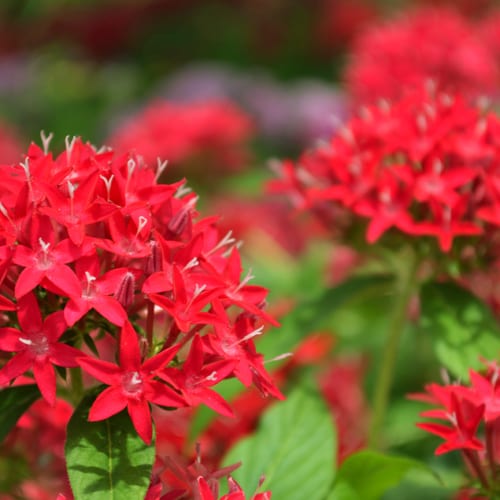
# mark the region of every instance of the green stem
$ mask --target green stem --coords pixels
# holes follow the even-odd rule
[[[405,267],[400,270],[398,284],[395,291],[396,295],[392,317],[388,329],[388,335],[380,363],[380,370],[378,374],[374,390],[372,419],[369,437],[369,446],[373,448],[380,448],[382,440],[382,429],[386,415],[390,392],[392,386],[395,367],[400,341],[406,325],[409,303],[416,288],[416,260],[413,252],[404,254],[409,259],[404,261]]]
[[[82,371],[80,367],[76,367],[74,368],[70,368],[71,384],[71,398],[76,407],[80,402],[84,394],[83,386]]]

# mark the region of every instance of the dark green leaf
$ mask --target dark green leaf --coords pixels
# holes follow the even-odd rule
[[[390,456],[377,452],[366,450],[354,454],[348,457],[338,471],[333,490],[327,500],[379,500],[386,491],[398,485],[409,472],[416,469],[424,471],[438,480],[434,473],[423,463],[416,460],[404,457]]]
[[[83,339],[84,341],[87,346],[96,356],[99,356],[99,354],[93,338],[87,333],[85,333]]]
[[[328,492],[334,479],[336,444],[335,433],[331,416],[320,397],[299,387],[289,397],[286,401],[277,403],[264,414],[260,427],[254,435],[239,442],[224,459],[225,466],[242,460],[243,465],[234,472],[234,476],[248,495],[256,490],[261,475],[266,476],[262,489],[272,490],[273,498],[292,500],[323,500]]]
[[[89,409],[95,398],[94,394],[85,397],[75,411],[68,425],[65,451],[68,473],[75,500],[86,500],[90,498],[94,500],[116,500],[128,498],[144,498],[149,485],[155,454],[155,444],[146,445],[136,433],[126,410],[104,421],[92,422],[87,421]]]
[[[480,357],[495,359],[500,353],[500,330],[497,322],[488,307],[470,292],[452,283],[429,283],[423,287],[421,295],[422,299],[422,305],[421,326],[432,338],[434,350],[440,362],[456,376],[462,379],[468,379],[468,369],[481,367]]]
[[[22,415],[40,395],[37,385],[31,384],[10,387],[0,391],[0,443],[4,439],[11,429]]]

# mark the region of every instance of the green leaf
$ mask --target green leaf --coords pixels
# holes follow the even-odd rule
[[[40,397],[40,392],[35,384],[13,386],[0,391],[0,441],[1,443],[25,411],[30,407],[32,403]]]
[[[386,455],[382,453],[366,450],[353,454],[347,458],[339,469],[333,490],[327,500],[379,500],[386,491],[398,485],[409,472],[416,469],[427,472],[430,476],[434,476],[438,480],[436,475],[423,463],[410,458]]]
[[[494,360],[500,353],[500,328],[488,307],[470,292],[453,283],[433,283],[425,284],[421,292],[422,304],[421,326],[431,337],[436,355],[441,363],[457,377],[468,380],[468,370],[481,367],[480,356]]]
[[[344,307],[355,301],[363,301],[373,296],[382,297],[392,288],[394,278],[389,274],[370,274],[368,275],[357,275],[350,278],[335,287],[323,290],[313,298],[306,299],[296,305],[293,310],[286,314],[281,321],[281,326],[279,330],[270,332],[258,341],[259,350],[266,353],[266,357],[272,357],[289,351],[304,338],[312,332],[325,329],[334,329],[334,318],[339,309]]]
[[[85,397],[75,411],[68,425],[65,450],[68,474],[75,500],[105,500],[117,500],[125,498],[144,498],[148,488],[155,456],[155,442],[148,446],[140,438],[134,428],[126,410],[104,421],[92,422],[87,421],[89,409],[95,398],[95,393]]]
[[[242,460],[243,465],[232,474],[249,496],[256,490],[260,478],[264,474],[265,480],[261,489],[270,489],[274,498],[292,500],[323,500],[328,492],[334,479],[336,446],[336,439],[331,415],[319,396],[299,387],[289,397],[285,402],[277,403],[266,412],[256,433],[250,437],[239,442],[224,459],[224,464],[229,465]]]

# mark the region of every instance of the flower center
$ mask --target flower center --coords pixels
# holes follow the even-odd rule
[[[136,371],[124,373],[122,379],[122,385],[124,392],[126,396],[138,397],[142,394],[143,390],[143,380],[140,373]]]
[[[19,338],[19,341],[26,345],[29,350],[38,356],[42,356],[47,355],[50,349],[50,345],[47,337],[43,334],[38,334],[33,336],[30,338]]]

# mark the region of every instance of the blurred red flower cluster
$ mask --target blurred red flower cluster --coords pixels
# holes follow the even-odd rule
[[[331,227],[344,224],[354,216],[367,221],[366,238],[372,244],[393,226],[411,236],[432,236],[437,238],[442,251],[448,252],[457,236],[485,234],[499,225],[499,170],[500,122],[494,114],[471,104],[459,95],[427,89],[409,93],[399,101],[363,108],[359,116],[351,119],[330,141],[304,153],[295,164],[287,160],[277,167],[281,178],[271,182],[270,189],[275,192],[287,193],[298,208],[316,210]]]
[[[241,168],[251,158],[247,147],[253,131],[253,127],[249,117],[229,101],[217,100],[187,104],[179,104],[158,100],[152,102],[137,115],[132,117],[117,129],[107,141],[118,150],[133,151],[149,164],[154,164],[159,157],[176,165],[182,164],[186,172],[190,170],[190,166],[197,169],[199,175],[212,175],[213,171],[231,171]]]

